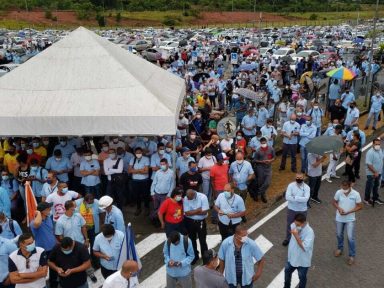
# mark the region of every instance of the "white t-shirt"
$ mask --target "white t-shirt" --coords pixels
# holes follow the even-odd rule
[[[207,159],[205,156],[201,158],[200,159],[198,163],[198,168],[211,168],[217,162],[215,157],[213,156],[212,155],[210,159]],[[201,173],[203,179],[210,179],[210,172],[209,170]]]
[[[58,193],[56,192],[52,193],[46,198],[46,202],[49,203],[53,203],[53,220],[56,222],[60,217],[60,216],[64,214],[65,210],[65,202],[69,200],[72,200],[77,198],[79,194],[76,192],[71,190],[62,196],[58,195]]]
[[[231,137],[229,140],[225,139],[222,139],[220,143],[220,146],[222,151],[226,151],[230,149],[231,149],[231,145],[233,144],[233,140]]]
[[[189,122],[187,118],[183,117],[182,119],[178,119],[177,124],[177,126],[184,126],[189,124]],[[183,137],[187,136],[187,129],[177,129],[180,131],[180,135]]]

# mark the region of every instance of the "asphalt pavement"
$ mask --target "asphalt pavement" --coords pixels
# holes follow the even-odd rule
[[[346,237],[343,257],[335,258],[333,254],[336,247],[335,210],[331,203],[335,192],[339,189],[341,182],[345,177],[334,179],[332,184],[322,180],[319,197],[322,201],[321,205],[312,203],[308,213],[308,221],[315,233],[315,240],[312,266],[309,271],[307,287],[312,288],[324,287],[334,288],[343,287],[354,288],[362,287],[379,288],[384,287],[384,243],[383,239],[384,233],[383,219],[384,215],[384,205],[372,207],[364,204],[363,209],[357,213],[356,234],[356,263],[350,267],[347,263],[348,255],[348,245]],[[252,223],[248,223],[252,228],[249,237],[257,240],[256,242],[261,244],[265,253],[266,263],[263,275],[256,283],[254,287],[283,288],[283,269],[287,259],[287,248],[281,245],[285,237],[286,215],[285,200],[281,201],[272,206],[268,214],[262,219],[257,219]],[[165,275],[162,275],[163,263],[162,244],[155,245],[151,239],[146,247],[139,242],[140,249],[144,248],[146,254],[142,259],[143,269],[140,279],[144,288],[165,287]],[[365,184],[365,152],[362,158],[360,177],[354,187],[363,197]],[[218,248],[217,235],[212,237],[210,246]],[[161,239],[165,235],[152,235],[152,239]],[[275,174],[272,181],[280,181],[279,176]],[[344,171],[344,166],[337,171],[340,176]],[[296,287],[298,280],[294,278],[292,287]],[[380,189],[381,198],[384,199],[384,191]],[[292,172],[292,182],[296,178]]]

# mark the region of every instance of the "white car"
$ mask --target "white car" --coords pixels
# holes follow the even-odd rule
[[[179,42],[175,42],[171,41],[170,42],[162,43],[160,44],[159,49],[164,50],[171,52],[178,52],[179,50]]]
[[[302,59],[308,60],[309,56],[312,56],[312,58],[316,58],[321,54],[318,51],[314,50],[303,50],[296,54],[293,54],[291,55],[292,59],[296,61],[300,61]]]
[[[277,60],[278,59],[280,59],[282,57],[295,54],[295,50],[291,48],[281,48],[277,50],[273,53],[272,57]]]
[[[14,69],[18,67],[20,65],[18,64],[2,64],[4,65],[0,65],[0,77],[1,77],[10,72]]]

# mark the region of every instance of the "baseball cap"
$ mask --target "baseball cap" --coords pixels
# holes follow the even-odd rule
[[[182,153],[187,152],[188,152],[191,150],[187,147],[183,147],[181,150]]]
[[[52,203],[44,202],[42,202],[37,205],[37,210],[41,212],[48,208],[52,207]]]

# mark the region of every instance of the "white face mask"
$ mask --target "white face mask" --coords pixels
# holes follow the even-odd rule
[[[241,165],[244,161],[245,160],[236,160],[237,164]]]
[[[168,153],[172,152],[172,148],[167,148],[165,149],[167,153]]]
[[[266,145],[268,144],[265,143],[261,144],[262,149],[263,148],[266,148],[268,146]]]
[[[109,147],[102,147],[102,151],[107,152],[109,151]]]
[[[140,159],[142,156],[142,154],[141,153],[137,153],[136,155],[135,153],[136,158]]]
[[[379,151],[381,148],[381,146],[379,145],[374,145],[374,149],[377,151]]]
[[[84,156],[84,159],[87,161],[91,161],[92,160],[92,156]]]
[[[106,237],[104,238],[108,241],[111,241],[113,237],[114,236],[109,236],[111,237]]]
[[[191,141],[192,140],[196,139],[196,135],[192,134],[190,136]]]
[[[347,194],[350,190],[349,189],[345,190],[346,189],[341,189],[341,191],[345,194]]]

